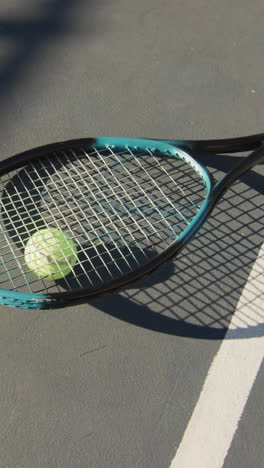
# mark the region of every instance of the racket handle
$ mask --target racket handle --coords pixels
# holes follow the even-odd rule
[[[252,168],[258,164],[264,162],[264,144],[261,148],[253,152],[247,157],[241,161],[225,176],[217,183],[216,183],[215,187],[213,191],[215,195],[217,194],[218,199],[222,196],[225,191],[233,185],[235,181]]]
[[[264,133],[259,134],[247,136],[248,137],[243,137],[227,139],[211,140],[207,140],[193,141],[193,145],[192,150],[197,153],[202,152],[221,153],[232,153],[241,152],[252,151],[259,148],[264,142]]]

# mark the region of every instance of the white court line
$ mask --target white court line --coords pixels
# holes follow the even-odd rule
[[[245,324],[245,316],[249,327],[256,322],[256,316],[260,324],[264,308],[264,244],[263,244],[242,293],[228,330],[219,350],[213,361],[208,373],[200,396],[175,456],[171,463],[170,468],[221,468],[223,465],[244,408],[262,361],[264,353],[264,338],[250,335],[246,339],[242,329],[240,334],[245,338],[232,340],[233,332],[239,322],[239,316],[243,315],[243,320]]]

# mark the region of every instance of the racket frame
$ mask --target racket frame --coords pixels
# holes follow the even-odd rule
[[[54,152],[61,151],[68,149],[82,148],[86,150],[96,147],[98,149],[117,149],[148,150],[158,152],[165,157],[168,155],[180,158],[193,167],[203,180],[206,188],[206,194],[203,202],[198,212],[184,231],[177,236],[177,240],[145,265],[104,286],[97,287],[93,289],[83,289],[71,291],[48,293],[29,293],[0,289],[0,303],[9,306],[33,309],[50,309],[63,307],[83,302],[87,299],[91,300],[106,294],[115,293],[127,287],[137,281],[146,277],[163,265],[171,261],[194,236],[204,223],[224,193],[234,182],[241,175],[259,162],[264,161],[264,151],[263,147],[264,133],[251,136],[231,139],[215,140],[165,140],[117,137],[85,138],[65,141],[42,146],[20,153],[0,162],[0,176],[24,166],[29,162],[42,158]],[[215,184],[206,167],[197,161],[192,155],[205,152],[214,153],[230,153],[241,152],[255,150],[241,163]]]

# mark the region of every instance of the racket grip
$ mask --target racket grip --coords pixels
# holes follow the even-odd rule
[[[234,183],[237,180],[248,171],[256,165],[264,162],[264,144],[261,148],[251,153],[248,157],[244,159],[225,176],[216,184],[213,191],[215,196],[219,199],[227,189],[231,187]]]
[[[193,141],[192,150],[197,153],[201,152],[218,153],[231,153],[251,151],[255,150],[259,148],[263,145],[264,141],[264,133],[260,134],[244,137],[225,139],[207,140]]]

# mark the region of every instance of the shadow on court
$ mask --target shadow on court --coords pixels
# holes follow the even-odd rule
[[[23,10],[18,9],[15,16],[12,15],[12,9],[7,17],[0,16],[0,39],[5,41],[10,45],[9,52],[6,57],[1,58],[0,71],[0,94],[2,102],[10,99],[9,93],[16,85],[19,80],[25,73],[29,73],[32,65],[42,53],[43,49],[55,41],[61,40],[68,35],[83,33],[78,26],[74,27],[73,21],[74,15],[74,11],[83,0],[49,0],[40,4],[38,9],[33,8],[28,15],[23,15]],[[90,27],[85,29],[85,33],[90,35],[95,33],[94,8],[96,4],[96,0],[86,0],[90,7],[91,17],[88,19]],[[98,28],[98,22],[96,22],[96,28]]]
[[[224,337],[251,269],[263,240],[264,225],[263,220],[263,175],[250,171],[226,195],[211,217],[190,245],[186,247],[173,263],[163,268],[146,281],[124,293],[96,301],[97,308],[110,315],[140,327],[171,335],[217,340]],[[262,310],[255,310],[253,322],[247,317],[242,308],[237,311],[238,323],[234,323],[230,335],[233,339],[264,335],[264,316]],[[211,173],[219,178],[218,169],[228,172],[238,157],[218,156],[213,155],[199,158],[203,163],[215,168]],[[263,294],[264,280],[262,271],[257,279],[263,284],[259,291],[259,297]],[[258,297],[252,297],[251,303],[258,300]]]
[[[263,221],[262,205],[263,175],[252,170],[229,192],[191,244],[178,256],[174,262],[161,269],[146,280],[136,285],[124,293],[97,300],[95,304],[97,308],[119,319],[140,327],[167,334],[194,337],[202,339],[222,339],[228,327],[242,291],[262,243]],[[55,168],[60,169],[61,161],[54,159],[54,166],[48,169],[40,162],[35,174],[31,171],[29,176],[23,168],[7,183],[2,199],[2,214],[3,223],[17,249],[23,250],[23,244],[32,233],[45,226],[41,201],[47,197],[48,215],[55,220],[60,202],[63,210],[66,202],[61,197],[60,191],[54,191],[48,182],[54,179]],[[80,265],[78,274],[70,275],[52,285],[48,284],[47,289],[74,290],[102,283],[102,277],[106,274],[106,283],[118,275],[118,271],[110,271],[105,265],[111,264],[111,268],[126,272],[126,265],[122,264],[124,258],[128,259],[128,265],[133,264],[134,257],[142,265],[141,253],[134,249],[130,252],[120,251],[118,247],[107,244],[105,248],[100,245],[96,248],[103,251],[91,251],[86,239],[78,236],[78,244],[83,247],[79,254]],[[254,336],[262,336],[264,332],[263,316],[259,310],[254,311],[254,319],[249,319],[241,308],[238,323],[233,323],[232,338],[239,338]],[[228,173],[237,157],[213,156],[199,157],[203,163],[214,167],[213,173],[219,180],[219,167]],[[73,214],[78,209],[79,191],[72,199],[68,200],[69,212]],[[90,229],[89,220],[92,214],[87,207],[85,212],[87,220],[87,233]],[[155,254],[151,251],[143,252],[148,257]],[[94,264],[100,252],[100,264]],[[34,285],[36,289],[41,286],[35,279]],[[92,283],[87,283],[87,277],[92,278]],[[73,216],[73,227],[77,219]],[[252,296],[251,302],[258,299]],[[263,286],[258,293],[262,295]],[[60,227],[64,231],[63,221]],[[78,222],[76,229],[78,233]]]

